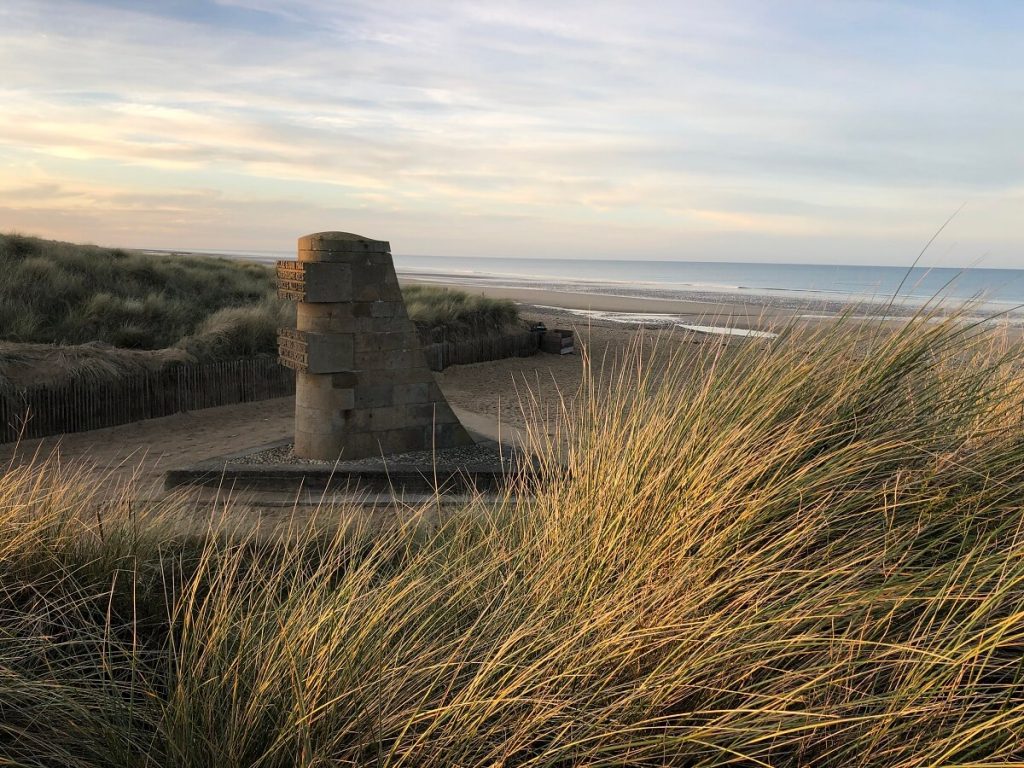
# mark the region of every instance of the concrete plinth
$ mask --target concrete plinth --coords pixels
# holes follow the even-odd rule
[[[389,243],[342,232],[322,232],[298,238],[298,261],[278,261],[279,296],[298,301],[297,329],[283,329],[279,336],[280,362],[297,370],[295,454],[301,457],[329,461],[435,448],[449,448],[473,443],[433,380],[414,325],[408,317],[393,264]]]

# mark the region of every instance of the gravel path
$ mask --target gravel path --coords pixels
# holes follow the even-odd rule
[[[406,465],[421,467],[457,468],[481,465],[498,467],[515,461],[518,455],[507,447],[500,447],[495,443],[488,442],[468,446],[449,448],[436,451],[416,451],[347,461],[333,462],[307,459],[295,456],[292,443],[256,452],[232,459],[227,464],[248,466],[263,465],[302,465],[326,468],[336,468],[340,471],[363,469],[386,469],[393,466]]]

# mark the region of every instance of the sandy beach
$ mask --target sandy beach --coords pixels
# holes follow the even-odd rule
[[[144,496],[160,495],[164,471],[291,437],[294,421],[294,398],[280,399],[210,408],[98,430],[30,440],[0,446],[0,467],[59,452],[62,461],[86,461],[93,467],[96,475],[112,485],[131,479]],[[488,421],[502,429],[525,427],[523,403],[533,400],[554,405],[560,396],[571,396],[581,386],[584,350],[597,361],[621,353],[635,337],[638,325],[573,314],[570,310],[643,311],[643,302],[617,297],[579,297],[553,292],[520,293],[506,290],[501,297],[519,301],[521,316],[526,322],[542,322],[549,328],[573,328],[580,343],[572,356],[545,354],[451,367],[435,376],[453,406]],[[757,308],[670,302],[671,306],[657,305],[659,310],[722,322],[743,319],[749,328],[759,326]],[[692,343],[695,334],[658,334],[669,342]]]
[[[112,483],[132,479],[149,495],[158,492],[165,470],[287,438],[292,435],[294,420],[294,398],[282,398],[188,412],[104,429],[24,441],[21,445],[10,444],[0,445],[0,467],[59,451],[62,460],[85,460]],[[580,354],[559,356],[541,353],[527,358],[516,358],[452,367],[435,376],[453,406],[510,426],[524,426],[519,395],[530,391],[542,399],[576,391],[581,381],[582,359]],[[608,322],[582,320],[560,312],[523,308],[523,318],[529,321],[544,322],[550,327],[573,327],[589,351],[597,357],[623,350],[635,334],[635,329]]]
[[[698,321],[754,327],[793,317],[794,310],[775,307],[766,301],[706,300],[686,300],[652,297],[625,296],[608,293],[574,293],[537,288],[519,287],[484,286],[456,282],[447,282],[442,278],[427,280],[400,274],[400,282],[408,284],[421,284],[448,288],[498,299],[508,299],[542,312],[565,309],[622,313],[679,315]]]
[[[720,336],[662,327],[657,315],[671,317],[670,326],[679,323],[767,331],[789,322],[808,329],[825,320],[819,316],[794,320],[809,312],[750,303],[664,300],[597,294],[578,294],[522,288],[476,287],[452,283],[451,288],[516,301],[523,321],[574,330],[578,342],[576,354],[561,356],[541,353],[525,358],[515,358],[451,367],[435,376],[453,407],[500,428],[524,428],[530,402],[554,411],[560,399],[576,394],[584,377],[584,353],[597,363],[621,355],[644,328],[642,340],[655,364],[681,347],[696,352],[705,344],[758,344],[764,340]],[[164,471],[291,437],[294,421],[294,398],[284,398],[184,413],[110,428],[0,446],[0,467],[59,451],[62,460],[87,460],[108,483],[132,479],[146,495],[159,495]],[[607,313],[628,313],[629,322],[613,321]]]

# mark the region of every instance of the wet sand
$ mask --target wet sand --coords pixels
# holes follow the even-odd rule
[[[578,293],[537,288],[476,285],[459,282],[446,282],[443,277],[427,279],[399,274],[401,284],[434,286],[497,299],[506,299],[544,311],[556,311],[564,309],[655,315],[659,314],[684,316],[689,321],[754,328],[777,323],[781,320],[791,320],[798,312],[791,308],[774,307],[767,301],[705,300],[673,299],[652,297],[623,296],[604,293]],[[823,311],[823,307],[809,303],[804,309],[808,312]]]
[[[853,322],[871,321],[895,328],[915,317],[925,316],[936,319],[958,313],[963,320],[972,322],[994,317],[991,326],[1002,326],[1009,337],[1020,338],[1024,333],[1024,316],[1018,311],[995,316],[980,306],[967,306],[959,311],[954,304],[937,305],[923,310],[919,305],[884,301],[854,303],[833,299],[767,295],[743,295],[702,291],[673,291],[675,298],[665,298],[658,289],[628,288],[629,296],[603,291],[599,286],[576,292],[521,285],[492,284],[486,279],[477,280],[455,275],[414,275],[399,273],[400,284],[426,285],[516,302],[522,312],[548,313],[580,323],[592,320],[617,320],[620,327],[691,325],[770,331],[786,326],[793,328],[812,328],[822,323],[832,322],[842,316]]]

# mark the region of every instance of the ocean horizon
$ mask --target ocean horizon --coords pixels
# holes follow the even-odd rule
[[[912,309],[938,299],[948,307],[970,302],[975,310],[985,314],[1006,313],[1020,314],[1024,309],[1024,269],[994,268],[911,267],[901,266],[638,260],[511,258],[411,255],[396,253],[394,257],[397,273],[422,280],[477,286],[544,289],[564,292],[659,298],[738,297],[752,299],[764,298],[779,304],[891,303]],[[292,252],[212,251],[189,251],[264,262],[295,258]]]

